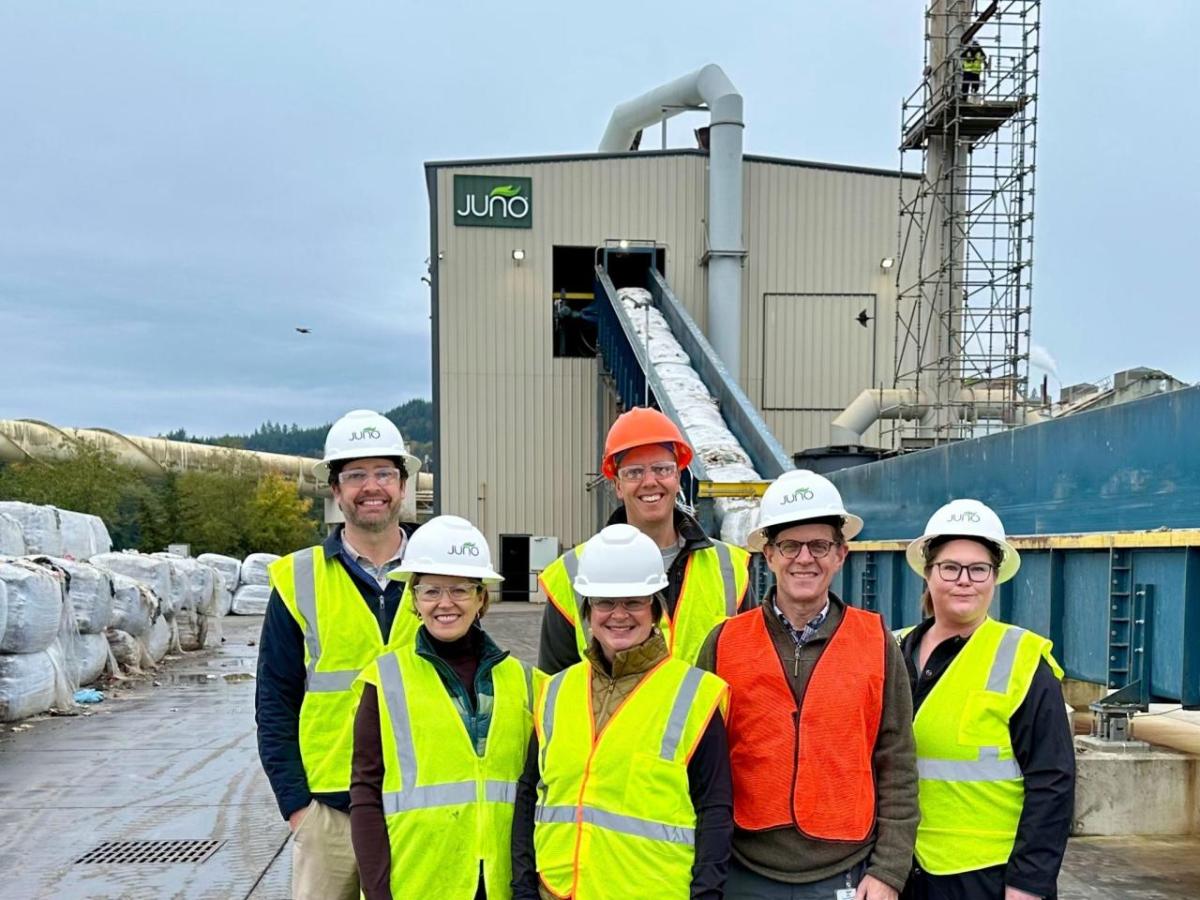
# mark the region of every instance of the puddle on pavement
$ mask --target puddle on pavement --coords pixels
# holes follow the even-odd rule
[[[236,683],[255,680],[255,675],[248,672],[229,672],[221,674],[216,673],[192,672],[170,673],[160,676],[157,680],[169,683],[203,684]]]

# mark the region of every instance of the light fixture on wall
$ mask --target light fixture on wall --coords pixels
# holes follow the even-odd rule
[[[880,262],[880,269],[886,272],[893,268],[895,263],[895,259],[891,257],[885,257]]]
[[[524,249],[517,248],[512,250],[512,259],[519,265],[525,258],[526,254]]]

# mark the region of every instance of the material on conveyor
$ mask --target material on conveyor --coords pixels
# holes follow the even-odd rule
[[[691,360],[673,335],[665,318],[652,304],[651,292],[643,288],[629,287],[619,289],[617,293],[638,338],[648,349],[648,355],[667,392],[696,455],[704,462],[710,480],[718,482],[741,482],[761,480],[749,456],[726,425],[718,405],[691,364]],[[721,540],[743,547],[756,518],[758,505],[756,500],[716,499],[714,506],[721,517]]]

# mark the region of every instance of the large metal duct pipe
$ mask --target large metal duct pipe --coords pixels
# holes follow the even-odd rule
[[[741,381],[740,361],[742,310],[741,297],[742,263],[745,253],[742,241],[743,147],[743,98],[723,70],[713,63],[615,107],[598,149],[602,152],[629,152],[639,131],[679,113],[678,107],[706,105],[710,112],[709,141],[708,236],[708,258],[707,337],[734,380]]]
[[[830,429],[830,445],[835,446],[857,446],[862,444],[864,432],[880,419],[901,419],[929,424],[927,420],[943,407],[936,398],[914,389],[865,389],[832,421]],[[987,417],[1005,417],[1005,423],[1011,426],[1033,424],[1043,421],[1043,417],[1033,410],[1019,407],[1013,418],[1011,400],[1004,391],[997,389],[963,387],[958,392],[951,407],[951,413],[959,422],[971,415]]]

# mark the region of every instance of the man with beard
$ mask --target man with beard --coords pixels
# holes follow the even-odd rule
[[[356,697],[350,687],[361,669],[381,655],[385,645],[415,631],[413,616],[399,614],[404,583],[387,577],[401,563],[411,527],[400,524],[400,509],[408,480],[418,472],[420,461],[408,454],[400,432],[391,421],[371,410],[354,410],[335,422],[326,436],[324,459],[313,468],[319,477],[326,478],[345,520],[322,544],[292,553],[270,566],[272,590],[262,628],[257,677],[256,714],[259,754],[282,815],[294,834],[291,898],[302,900],[352,900],[359,896],[359,881],[350,837],[349,794]]]
[[[612,481],[620,505],[607,524],[628,523],[653,539],[660,550],[669,583],[663,592],[665,607],[659,624],[671,655],[691,664],[712,627],[754,603],[749,581],[749,555],[745,550],[708,537],[696,519],[675,506],[681,483],[681,473],[693,459],[693,450],[673,421],[656,408],[634,407],[617,418],[607,435],[601,467],[605,477]],[[542,572],[539,581],[549,601],[543,615],[538,667],[552,675],[586,658],[589,643],[582,611],[583,599],[574,593],[573,582],[583,544],[569,550]]]

